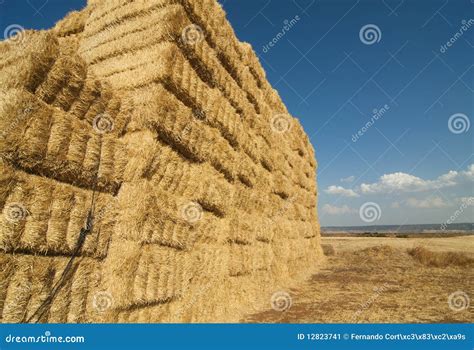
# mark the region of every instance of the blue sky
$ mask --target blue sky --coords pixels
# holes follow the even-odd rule
[[[239,1],[221,0],[239,39],[252,44],[266,71],[268,79],[279,92],[290,112],[300,120],[315,147],[318,162],[319,210],[322,225],[413,224],[419,223],[474,222],[472,200],[474,195],[473,118],[474,69],[473,64],[474,32],[474,3],[469,0],[429,1],[383,0],[265,0]],[[49,28],[69,10],[83,8],[85,1],[21,0],[0,0],[0,34],[11,24],[19,24],[27,28]],[[361,213],[360,208],[375,208],[375,220]],[[291,22],[291,28],[284,30],[285,21]]]

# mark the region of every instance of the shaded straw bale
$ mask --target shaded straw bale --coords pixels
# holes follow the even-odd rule
[[[89,0],[87,8],[69,14],[50,31],[26,31],[18,44],[11,39],[0,43],[0,220],[0,306],[1,322],[237,322],[246,314],[267,305],[272,294],[308,277],[324,259],[320,246],[320,232],[316,209],[317,189],[315,181],[316,163],[311,143],[297,119],[291,116],[267,77],[250,45],[239,41],[216,0]]]

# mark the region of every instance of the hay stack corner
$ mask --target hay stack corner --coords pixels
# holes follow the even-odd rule
[[[220,5],[214,0],[90,0],[86,8],[69,14],[48,31],[24,31],[0,44],[0,204],[3,213],[0,217],[0,317],[2,322],[218,322],[239,321],[243,315],[268,304],[273,294],[308,276],[322,259],[316,205],[315,161],[313,148],[298,121],[290,115],[275,90],[271,87],[251,46],[238,41]]]

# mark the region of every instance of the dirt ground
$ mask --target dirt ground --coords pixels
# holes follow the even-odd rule
[[[243,322],[288,323],[439,323],[474,322],[474,235],[460,237],[434,238],[328,237],[323,237],[322,241],[327,257],[325,265],[305,283],[292,289],[286,291],[290,296],[285,305],[276,306],[269,301],[268,309],[248,316]],[[416,247],[424,248],[411,250]]]

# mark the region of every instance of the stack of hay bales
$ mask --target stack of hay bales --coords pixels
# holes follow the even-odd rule
[[[274,89],[270,85],[250,45],[239,42],[216,0],[92,0],[83,11],[71,13],[50,31],[26,31],[0,44],[0,156],[0,206],[4,209],[0,221],[1,266],[0,277],[0,315],[2,322],[219,322],[238,321],[242,315],[268,305],[273,293],[284,289],[312,273],[322,258],[317,217],[314,151],[300,124],[290,115]],[[89,213],[93,211],[93,225],[83,244],[78,243]]]

